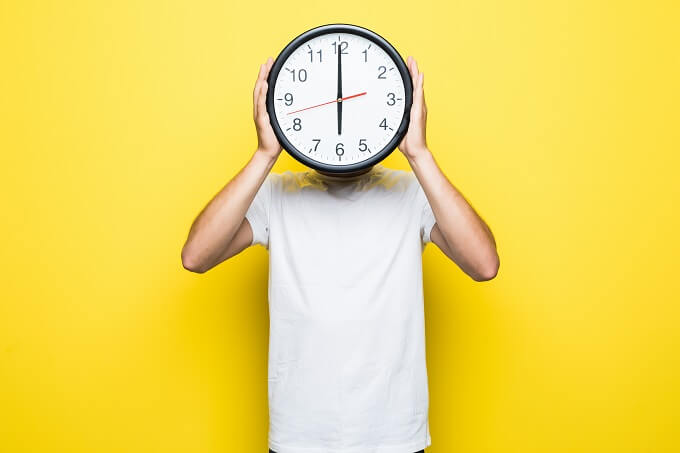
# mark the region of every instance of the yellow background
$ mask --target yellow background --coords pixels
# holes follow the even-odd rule
[[[2,301],[0,305],[0,452],[266,452],[267,251],[257,246],[201,275],[183,270],[179,254],[192,220],[209,199],[244,165],[257,144],[251,117],[252,88],[260,63],[274,55],[298,33],[323,23],[346,22],[370,27],[390,40],[404,56],[415,54],[424,72],[429,115],[428,142],[441,167],[495,232],[501,259],[500,276],[488,283],[474,283],[432,245],[424,254],[432,452],[680,452],[680,367],[678,251],[678,153],[680,149],[678,1],[570,1],[334,2],[120,1],[15,1],[0,2],[0,130],[2,210]],[[284,152],[273,171],[305,169]],[[394,168],[409,168],[398,150],[383,163]]]

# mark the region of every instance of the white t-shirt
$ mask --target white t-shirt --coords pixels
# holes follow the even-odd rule
[[[268,292],[270,323],[268,370],[269,448],[278,453],[413,453],[431,445],[428,419],[429,397],[426,365],[422,271],[422,254],[436,219],[418,180],[412,172],[390,169],[377,164],[367,173],[352,178],[328,177],[315,171],[270,173],[258,191],[246,215],[253,231],[253,243],[267,247],[270,259]]]

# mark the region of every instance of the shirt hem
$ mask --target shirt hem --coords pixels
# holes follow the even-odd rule
[[[431,436],[428,434],[426,439],[411,443],[394,445],[371,447],[334,448],[320,447],[314,447],[292,446],[281,444],[275,441],[268,440],[268,448],[278,453],[415,453],[425,449],[431,445]]]

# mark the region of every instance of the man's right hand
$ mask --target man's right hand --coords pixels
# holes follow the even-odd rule
[[[199,273],[205,272],[225,260],[241,252],[253,243],[253,233],[251,225],[245,216],[259,189],[265,180],[282,150],[271,126],[266,108],[267,78],[274,61],[269,57],[266,63],[262,65],[253,91],[253,115],[258,137],[258,147],[246,165],[216,194],[199,214],[192,224],[181,255],[183,266],[188,270]]]
[[[273,64],[273,60],[270,56],[265,63],[260,66],[260,69],[253,93],[253,113],[258,139],[258,147],[257,152],[260,152],[275,160],[279,155],[282,150],[282,148],[272,129],[266,106],[266,98],[268,87],[267,78]]]

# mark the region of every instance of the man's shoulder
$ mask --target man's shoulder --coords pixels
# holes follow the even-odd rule
[[[381,166],[381,177],[383,178],[410,184],[414,181],[415,177],[414,173],[411,171],[400,169],[395,169],[387,167]]]
[[[374,184],[381,187],[386,190],[398,192],[406,192],[415,191],[418,185],[418,181],[414,173],[411,171],[380,166],[380,168],[375,173]]]
[[[284,192],[287,191],[294,191],[303,187],[315,184],[315,179],[312,177],[313,173],[311,170],[307,171],[295,171],[287,170],[282,172],[270,172],[267,177],[274,191]]]

